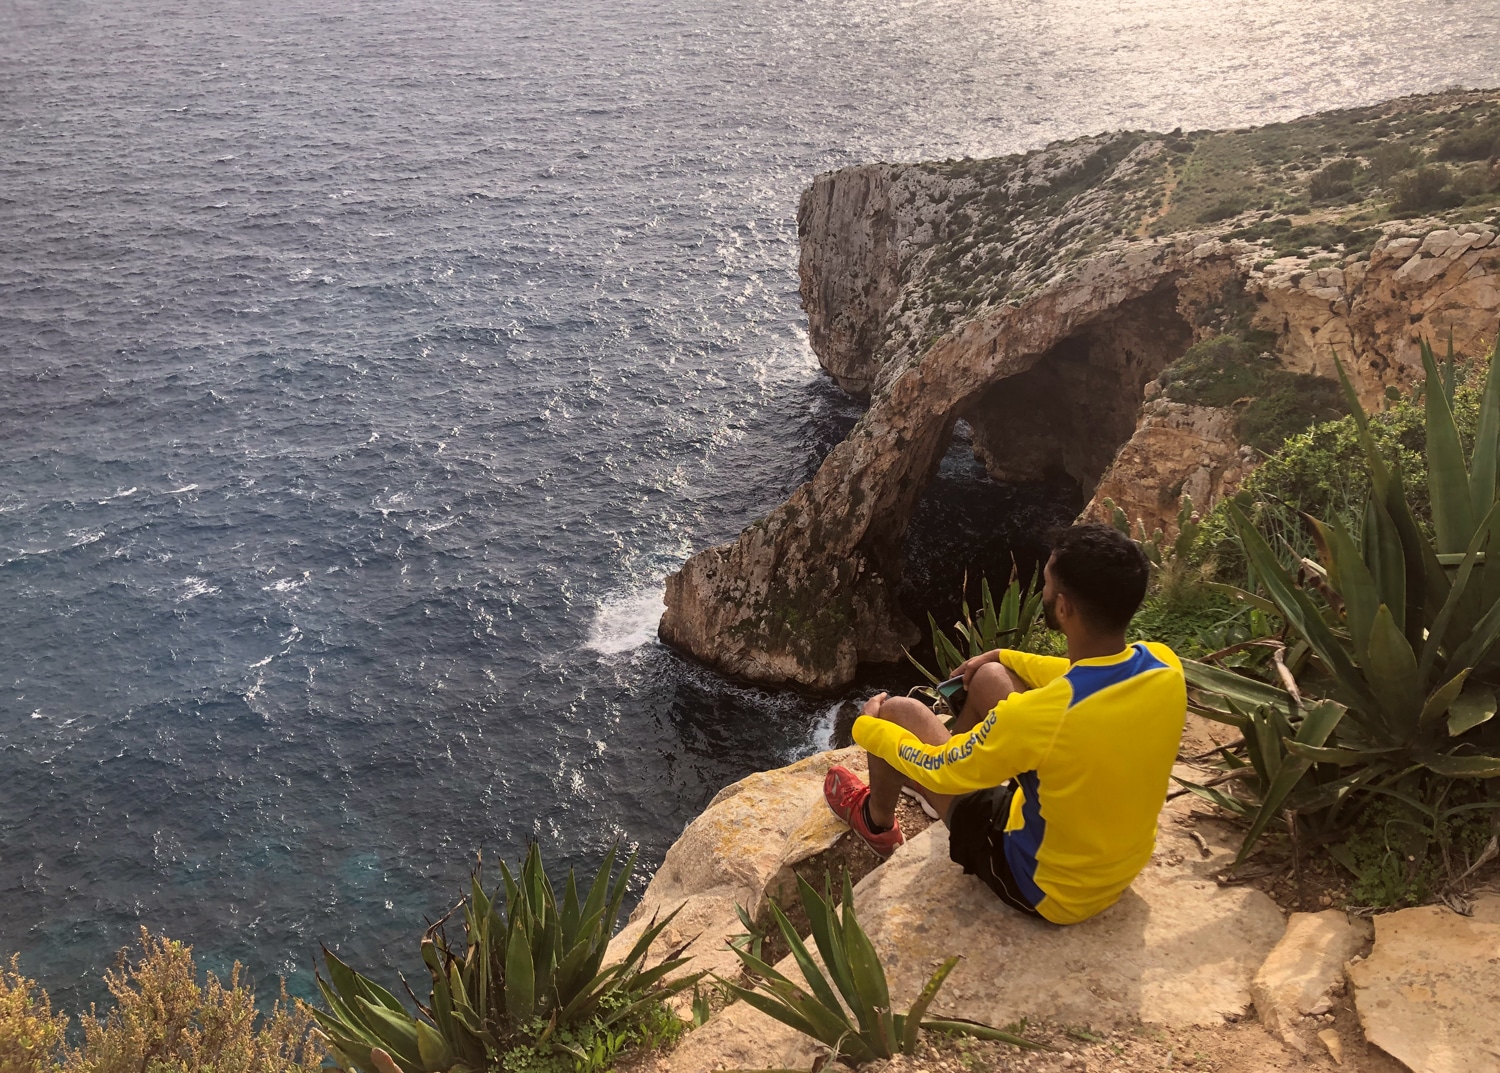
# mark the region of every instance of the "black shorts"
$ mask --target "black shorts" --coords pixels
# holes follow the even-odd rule
[[[1004,785],[974,792],[954,798],[948,817],[950,836],[950,858],[961,866],[966,874],[976,875],[990,887],[1002,902],[1023,913],[1038,917],[1042,916],[1021,892],[1008,863],[1004,850],[1003,835],[1010,813],[1016,786],[1014,781]]]

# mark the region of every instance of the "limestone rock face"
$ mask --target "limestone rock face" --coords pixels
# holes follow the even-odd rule
[[[1254,976],[1250,991],[1263,1026],[1286,1044],[1306,1053],[1310,1041],[1302,1023],[1305,1016],[1325,1013],[1332,1008],[1331,994],[1344,980],[1344,964],[1362,950],[1369,940],[1371,929],[1368,920],[1353,920],[1337,909],[1315,913],[1292,913],[1283,937]]]
[[[964,416],[998,455],[988,423],[991,385],[1031,369],[1061,343],[1070,343],[1060,361],[1083,346],[1087,362],[1112,370],[1129,387],[1111,397],[1138,398],[1145,381],[1156,375],[1186,342],[1166,333],[1167,345],[1147,354],[1116,341],[1148,338],[1138,324],[1153,322],[1176,305],[1175,280],[1193,268],[1193,241],[1141,244],[1090,259],[1019,307],[1006,306],[957,328],[878,388],[868,412],[807,483],[784,504],[732,542],[696,554],[666,584],[666,612],[658,630],[663,640],[738,678],[832,690],[849,683],[859,662],[897,660],[919,634],[894,606],[893,585],[901,576],[904,534],[919,495],[945,450],[955,421]],[[1059,438],[1058,443],[1087,444],[1088,426]],[[1074,416],[1081,426],[1098,425],[1084,409]],[[1101,321],[1116,325],[1114,332],[1089,334]],[[1102,467],[1110,452],[1094,452],[1092,465]],[[1091,464],[1081,455],[1075,465],[1083,472]],[[1132,419],[1133,402],[1125,412],[1126,431]]]
[[[1439,906],[1414,908],[1375,917],[1375,943],[1369,958],[1348,965],[1358,1015],[1367,1039],[1417,1073],[1498,1073],[1500,1067],[1500,897],[1489,896],[1476,901],[1474,917],[1466,918]]]
[[[1084,515],[1107,522],[1104,500],[1108,499],[1125,512],[1132,524],[1141,523],[1149,534],[1159,528],[1169,534],[1175,529],[1181,496],[1189,495],[1195,505],[1204,507],[1233,492],[1254,466],[1253,452],[1242,448],[1235,431],[1235,412],[1230,408],[1192,405],[1157,396],[1144,402],[1137,425],[1129,440],[1120,448],[1100,482]]]
[[[816,755],[780,769],[754,773],[720,791],[701,814],[691,822],[669,850],[624,928],[612,939],[607,960],[621,960],[654,917],[679,912],[662,934],[652,954],[657,956],[696,936],[684,953],[693,957],[692,971],[707,970],[733,976],[740,964],[726,946],[728,937],[744,932],[735,910],[736,903],[756,917],[769,895],[785,902],[796,889],[792,866],[830,848],[848,831],[823,802],[822,783],[828,768],[837,762],[863,773],[866,767],[864,750],[854,748]]]
[[[1211,841],[1207,859],[1177,823],[1190,806],[1176,801],[1164,811],[1154,859],[1119,903],[1087,922],[1063,928],[1022,916],[1001,905],[987,888],[948,859],[946,828],[936,824],[919,834],[854,888],[858,913],[885,965],[896,1008],[907,1008],[935,967],[953,952],[966,956],[940,993],[933,1011],[1004,1025],[1028,1016],[1099,1026],[1145,1022],[1174,1026],[1219,1024],[1249,1008],[1251,976],[1284,933],[1282,914],[1265,894],[1242,887],[1219,887],[1210,874],[1233,860],[1234,845]],[[667,1062],[667,1069],[684,1072],[721,1068],[806,1068],[811,1052],[802,1039],[740,1002],[689,1035]],[[777,967],[796,981],[798,971],[790,957]]]
[[[819,176],[800,202],[797,228],[802,246],[801,291],[804,308],[809,312],[809,342],[827,371],[844,391],[867,398],[877,366],[874,356],[884,341],[879,330],[894,300],[899,270],[897,254],[900,238],[892,195],[906,169],[883,164],[851,168]]]
[[[1249,231],[1232,222],[1150,237],[1172,200],[1169,157],[1183,148],[1175,137],[1118,132],[997,160],[855,167],[817,177],[799,205],[800,281],[811,346],[839,386],[870,403],[867,413],[789,500],[729,542],[694,554],[667,582],[660,638],[737,679],[831,691],[850,683],[860,662],[896,661],[920,634],[896,607],[908,522],[960,419],[972,427],[975,453],[995,479],[1070,478],[1091,502],[1084,514],[1100,518],[1108,496],[1132,518],[1172,535],[1181,493],[1202,509],[1239,486],[1256,460],[1237,440],[1235,409],[1186,406],[1149,395],[1149,385],[1194,342],[1213,331],[1208,314],[1233,286],[1254,304],[1254,327],[1275,333],[1275,356],[1292,371],[1333,378],[1335,350],[1345,359],[1362,400],[1378,407],[1387,385],[1409,386],[1419,373],[1418,337],[1444,343],[1451,328],[1458,351],[1472,356],[1493,336],[1500,313],[1500,241],[1491,225],[1393,221],[1367,256],[1291,256],[1265,262],[1266,246],[1226,238]],[[1459,94],[1451,103],[1474,102],[1485,95]]]
[[[968,961],[955,971],[939,998],[936,1009],[1001,1025],[1027,1016],[1105,1025],[1142,1021],[1173,1026],[1220,1024],[1247,1011],[1251,976],[1283,934],[1285,924],[1279,908],[1262,892],[1240,887],[1220,887],[1210,876],[1233,859],[1230,845],[1212,845],[1208,860],[1173,821],[1190,806],[1174,803],[1164,813],[1152,861],[1118,903],[1083,924],[1060,927],[1003,910],[987,887],[948,860],[947,831],[935,825],[863,881],[856,895],[861,917],[885,960],[896,993],[914,996],[934,967],[950,953],[964,953]]]
[[[1474,356],[1487,351],[1500,325],[1500,236],[1483,225],[1464,225],[1465,230],[1437,229],[1416,237],[1378,239],[1367,260],[1309,270],[1307,258],[1287,257],[1256,270],[1243,255],[1235,260],[1247,290],[1256,300],[1254,326],[1277,334],[1275,355],[1288,370],[1336,379],[1335,353],[1343,360],[1364,406],[1371,411],[1382,409],[1387,386],[1408,390],[1422,379],[1420,340],[1426,337],[1441,355],[1451,330],[1456,354]],[[1149,531],[1160,528],[1170,537],[1174,532],[1181,494],[1203,509],[1235,491],[1256,465],[1256,452],[1238,442],[1234,408],[1193,406],[1159,397],[1155,383],[1147,385],[1134,433],[1114,455],[1083,516],[1105,521],[1104,498],[1108,498]]]
[[[1249,276],[1248,285],[1260,300],[1255,322],[1279,334],[1278,355],[1287,368],[1335,379],[1334,353],[1346,363],[1367,410],[1382,407],[1385,386],[1411,387],[1422,379],[1419,341],[1426,337],[1441,355],[1451,329],[1458,354],[1475,355],[1492,344],[1500,318],[1500,238],[1491,227],[1467,223],[1461,231],[1444,228],[1409,237],[1387,237],[1377,241],[1366,261],[1308,271],[1306,261],[1290,257]]]

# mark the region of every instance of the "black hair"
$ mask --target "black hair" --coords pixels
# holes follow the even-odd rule
[[[1090,523],[1076,525],[1058,532],[1052,542],[1052,572],[1055,583],[1078,604],[1085,618],[1101,628],[1120,629],[1126,627],[1144,599],[1149,578],[1149,561],[1135,542],[1112,526]]]

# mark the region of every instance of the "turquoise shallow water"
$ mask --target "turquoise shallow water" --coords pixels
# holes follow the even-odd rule
[[[241,959],[258,980],[284,973],[305,994],[318,940],[386,973],[413,958],[416,931],[455,896],[475,849],[516,857],[536,837],[553,860],[591,868],[615,838],[637,845],[646,870],[717,787],[825,740],[828,702],[729,686],[650,640],[663,577],[692,550],[731,536],[803,479],[858,412],[821,378],[806,345],[796,291],[795,199],[814,172],[859,161],[1005,153],[1104,128],[1222,127],[1496,78],[1500,17],[1492,3],[889,2],[454,4],[117,3],[12,1],[0,9],[0,347],[7,383],[0,404],[0,945],[71,1006],[99,996],[98,972],[142,924],[192,942],[210,967]],[[939,530],[916,537],[913,577],[939,583],[952,541]],[[944,473],[952,498],[982,486],[958,459]]]

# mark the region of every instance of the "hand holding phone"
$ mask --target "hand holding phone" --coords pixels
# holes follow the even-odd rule
[[[955,696],[965,689],[964,675],[960,674],[939,683],[936,689],[940,696],[951,702]]]

